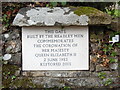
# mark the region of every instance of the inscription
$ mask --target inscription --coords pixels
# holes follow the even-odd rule
[[[23,30],[22,36],[23,43],[22,41],[23,51],[23,70],[80,70],[82,69],[87,70],[88,68],[88,31],[87,27],[68,27],[64,28],[56,27],[24,27]]]

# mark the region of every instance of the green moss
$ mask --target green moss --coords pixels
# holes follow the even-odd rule
[[[81,15],[85,15],[89,16],[93,15],[97,16],[98,15],[103,14],[103,12],[99,10],[92,7],[69,7],[73,10],[75,11],[73,12],[79,16]]]
[[[11,85],[12,86],[18,88],[43,88],[43,85],[39,85],[33,84],[32,79],[31,79],[27,77],[21,77],[23,78],[18,78],[15,80],[14,81]]]
[[[9,87],[10,84],[13,78],[11,78],[15,75],[15,71],[18,70],[19,70],[19,66],[15,65],[11,65],[7,64],[5,65],[3,65],[2,70],[2,79],[3,77],[2,83],[4,86],[5,87]]]
[[[37,85],[32,82],[32,79],[31,79],[27,77],[19,77],[15,76],[15,73],[17,69],[18,71],[20,67],[16,65],[12,65],[6,64],[7,65],[3,65],[3,72],[1,73],[3,73],[2,77],[3,77],[2,83],[4,88],[43,88],[43,85]]]
[[[7,64],[5,66],[4,64],[2,68],[3,74],[7,74],[6,75],[8,74],[13,75],[17,69],[18,70],[19,70],[19,66],[15,65],[11,65]]]

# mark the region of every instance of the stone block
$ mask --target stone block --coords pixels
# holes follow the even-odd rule
[[[43,77],[35,77],[37,78],[32,78],[32,82],[35,84],[39,84],[38,85],[40,84],[44,86],[44,88],[51,88],[58,87],[58,88],[66,86],[65,85],[64,80],[61,78],[55,78],[45,77],[47,78]]]
[[[112,63],[112,65],[111,63],[109,67],[114,70],[118,69],[118,63]]]
[[[20,74],[21,70],[17,70],[16,72],[15,70],[15,76],[20,76]]]
[[[21,53],[15,53],[17,54],[12,54],[12,57],[9,61],[10,64],[14,64],[21,65],[22,59]]]
[[[93,72],[91,73],[91,77],[98,77],[98,74],[100,73],[104,73],[105,75],[105,77],[118,77],[119,76],[118,71],[100,71],[102,72]]]
[[[91,61],[90,65],[90,69],[91,73],[93,71],[95,71],[95,63],[94,65]]]
[[[5,52],[8,53],[16,53],[20,51],[21,51],[21,40],[12,40],[5,43]]]
[[[46,73],[45,71],[45,76],[54,77],[64,77],[62,78],[67,77],[84,77],[82,76],[86,77],[90,76],[90,72],[84,71],[47,71]]]
[[[100,65],[96,65],[96,71],[104,71],[109,70],[107,71],[111,70],[107,67],[102,66]]]
[[[44,70],[43,72],[41,71],[26,71],[22,72],[23,77],[24,76],[27,76],[30,77],[28,76],[33,77],[41,77],[46,76],[44,74]]]
[[[24,8],[20,9],[19,13],[16,16],[13,22],[13,25],[16,26],[34,26],[32,25],[37,26],[51,26],[60,25],[64,26],[77,25],[93,25],[110,24],[111,22],[111,16],[107,15],[109,14],[104,13],[101,11],[91,7],[67,7],[63,8],[59,7],[49,8],[44,8],[36,7],[34,8]],[[83,12],[85,11],[87,10],[90,12],[88,13]]]

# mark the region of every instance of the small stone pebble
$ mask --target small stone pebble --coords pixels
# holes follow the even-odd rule
[[[9,38],[9,34],[4,34],[4,36],[6,39]]]
[[[6,54],[3,56],[3,60],[10,60],[12,56],[11,54]]]

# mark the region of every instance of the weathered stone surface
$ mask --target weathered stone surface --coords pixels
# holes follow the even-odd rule
[[[21,35],[20,37],[20,29],[16,28],[13,28],[10,33],[9,36],[11,36],[7,39],[9,40],[13,40],[20,39]]]
[[[40,71],[32,71],[34,72],[30,71],[32,72],[26,71],[25,71],[21,73],[23,74],[21,75],[26,76],[31,76],[35,77],[39,77],[43,76],[42,77],[46,75],[44,73],[46,72],[42,71],[44,72]]]
[[[111,70],[108,68],[100,65],[96,65],[96,71],[102,71]]]
[[[95,71],[95,64],[91,62],[90,63],[90,71]]]
[[[10,64],[14,64],[21,65],[21,53],[16,53],[18,54],[12,54],[12,57],[9,61]]]
[[[89,78],[90,77],[84,78],[85,77],[81,78],[51,78],[47,77],[49,78],[45,77],[35,77],[37,78],[32,78],[32,82],[35,84],[40,84],[44,85],[45,88],[60,87],[58,88],[62,87],[67,86],[71,88],[82,88],[80,87],[92,88],[107,87],[111,87],[109,86],[115,87],[119,87],[120,86],[119,83],[119,79],[117,78],[113,78],[109,79],[111,78],[106,78],[102,80],[98,78],[93,78],[95,77]],[[112,82],[109,84],[108,81]],[[106,85],[107,84],[109,85]]]
[[[19,40],[10,40],[12,41],[8,41],[6,44],[6,48],[5,49],[6,53],[15,53],[21,51],[21,41]]]
[[[4,36],[6,39],[9,38],[9,34],[4,34]]]
[[[90,72],[84,71],[48,71],[44,74],[47,76],[58,77],[82,77],[82,76],[86,77],[90,76]]]
[[[91,43],[92,50],[93,52],[98,50],[98,44],[96,43],[92,44],[94,43]],[[92,38],[91,41],[93,40]],[[96,41],[97,41],[97,40],[96,39]]]
[[[118,71],[100,71],[102,72],[92,72],[91,75],[93,77],[98,77],[98,74],[100,73],[104,73],[106,77],[115,77],[119,76],[119,75]]]
[[[111,29],[115,31],[120,31],[120,17],[118,18],[117,18],[113,20],[112,21],[111,25]]]
[[[7,26],[3,26],[1,30],[0,29],[0,33],[3,33],[8,31],[10,30],[5,27]]]
[[[18,70],[15,72],[15,76],[20,76],[20,74],[21,70]]]
[[[110,87],[120,87],[120,82],[118,77],[119,75],[118,70],[118,66],[117,62],[119,59],[117,60],[119,54],[120,52],[118,52],[118,54],[115,58],[116,62],[112,64],[109,65],[111,66],[107,68],[99,65],[102,62],[97,55],[101,49],[100,47],[104,44],[102,43],[108,43],[102,40],[105,39],[104,31],[107,30],[105,27],[100,27],[99,25],[102,24],[110,24],[111,22],[111,18],[106,14],[100,11],[97,12],[89,10],[91,8],[86,8],[90,11],[89,13],[84,10],[80,13],[80,9],[79,6],[77,10],[75,7],[73,11],[73,8],[58,8],[60,7],[54,8],[41,8],[37,7],[39,8],[24,8],[20,10],[15,19],[13,23],[13,25],[20,26],[52,26],[61,25],[65,26],[74,25],[97,25],[99,26],[90,26],[90,47],[91,45],[90,51],[91,49],[90,56],[90,67],[89,71],[28,71],[16,70],[14,74],[16,76],[21,78],[19,79],[15,79],[19,82],[16,83],[22,82],[20,81],[24,79],[22,78],[30,78],[34,84],[41,85],[42,85],[46,88],[53,87],[62,87],[66,86],[76,88],[84,88],[82,87],[89,88],[95,88],[95,87],[99,88],[104,87],[106,83],[110,83],[108,82],[109,78],[111,83],[112,82],[113,83],[107,86]],[[16,64],[21,65],[21,34],[21,30],[17,28],[18,29],[14,29],[8,30],[4,27],[4,32],[5,33],[0,36],[3,37],[4,41],[0,41],[0,45],[4,46],[4,48],[0,47],[3,51],[3,55],[0,55],[0,58],[4,58],[2,57],[7,53],[12,55],[12,57],[7,61],[3,61],[5,62],[9,62],[9,64]],[[100,72],[106,73],[106,77],[102,81],[98,76],[99,71]],[[118,25],[116,21],[114,21],[111,23],[115,23],[113,25],[114,30],[120,29],[119,28],[115,26]],[[117,47],[115,52],[120,51]],[[13,87],[12,83],[10,87]],[[45,14],[40,14],[43,13]],[[38,17],[40,16],[41,18]],[[16,87],[18,86],[13,86]]]
[[[64,26],[75,25],[80,25],[78,26],[82,25],[85,26],[83,25],[88,25],[89,22],[89,25],[104,24],[110,24],[111,22],[111,17],[108,15],[104,13],[103,12],[91,7],[78,7],[80,8],[74,7],[67,7],[63,8],[59,7],[48,8],[44,7],[45,8],[36,7],[34,8],[22,8],[17,15],[14,20],[13,23],[14,26],[51,26],[60,25]],[[82,13],[80,12],[84,11],[87,10],[89,11],[85,13]]]
[[[29,76],[38,77],[42,76],[43,78],[43,76],[50,77],[64,77],[62,78],[67,77],[84,77],[82,76],[86,77],[90,76],[90,72],[84,71],[29,71],[31,72],[27,71],[25,71],[21,74],[23,74],[23,76]]]
[[[3,56],[3,60],[10,60],[12,56],[11,54],[6,54]]]
[[[4,34],[3,35],[4,42],[5,41],[18,40],[20,39],[20,29],[16,28],[13,28],[9,30],[11,31]]]
[[[111,78],[109,77],[110,78],[106,78],[102,80],[102,82],[105,88],[106,87],[112,87],[115,88],[113,87],[118,88],[120,87],[120,79],[116,77],[115,79],[115,77]]]
[[[78,15],[80,16],[80,15],[84,14],[88,16],[89,16],[89,25],[103,24],[106,24],[111,23],[111,17],[105,13],[103,13],[103,12],[91,7],[77,7],[77,10],[76,7],[74,12]]]
[[[40,85],[38,84],[44,85],[44,88],[59,87],[64,87],[65,85],[64,80],[61,78],[53,78],[45,77],[47,78],[43,77],[35,77],[37,78],[32,78],[32,82],[35,84],[36,84]]]
[[[110,64],[110,68],[114,70],[118,69],[118,63],[112,63],[114,64]]]
[[[65,79],[65,80],[69,86],[72,86],[73,88],[76,87],[85,87],[89,88],[94,87],[100,87],[104,85],[102,84],[100,79],[96,78],[68,78],[70,79]]]

